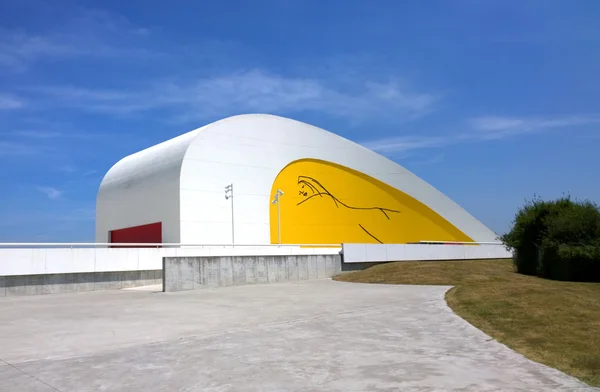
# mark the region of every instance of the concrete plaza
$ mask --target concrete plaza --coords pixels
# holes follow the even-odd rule
[[[446,305],[443,295],[449,287],[373,285],[344,283],[327,280],[231,287],[162,294],[159,287],[69,294],[0,298],[0,391],[12,392],[47,391],[345,391],[589,391],[596,390],[558,371],[530,361],[493,340],[454,314]]]

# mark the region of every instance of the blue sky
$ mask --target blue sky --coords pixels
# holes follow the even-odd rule
[[[506,0],[342,1],[282,0],[260,1],[73,1],[3,0],[0,9],[0,241],[94,241],[95,196],[103,174],[121,157],[224,117],[240,113],[259,112],[279,114],[317,125],[363,144],[395,160],[428,181],[498,233],[506,232],[518,206],[535,194],[549,199],[566,193],[600,202],[600,1]]]

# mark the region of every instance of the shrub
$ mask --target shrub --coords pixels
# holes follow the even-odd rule
[[[596,282],[600,282],[600,247],[588,245],[581,246],[565,245],[544,248],[540,262],[540,276],[551,279],[569,281]]]
[[[557,246],[561,244],[576,245],[596,245],[600,244],[600,211],[594,203],[587,201],[582,202],[571,202],[558,209],[556,214],[551,214],[547,219],[545,223],[546,227],[546,231],[542,246]]]
[[[528,202],[516,214],[511,231],[500,238],[505,245],[514,250],[514,264],[516,272],[529,275],[537,275],[553,279],[588,281],[600,281],[600,211],[594,203],[587,201],[574,201],[569,197],[564,197],[554,201],[546,201],[536,198]]]
[[[546,221],[549,216],[557,213],[556,211],[564,207],[565,201],[561,200],[554,203],[545,201],[535,197],[533,200],[526,202],[525,206],[518,211],[514,219],[512,230],[500,238],[507,247],[514,249],[514,264],[516,272],[528,275],[536,275],[538,272],[538,250],[547,234],[547,230]]]

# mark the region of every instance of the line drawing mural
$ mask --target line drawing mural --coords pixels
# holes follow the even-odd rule
[[[305,198],[295,205],[299,206],[314,198],[319,197],[321,198],[326,197],[330,198],[334,203],[337,209],[341,207],[356,210],[361,210],[367,212],[373,212],[383,214],[387,220],[391,220],[391,217],[395,214],[400,214],[401,211],[393,209],[375,206],[371,207],[362,207],[349,205],[343,202],[330,192],[315,178],[308,176],[300,175],[298,177],[297,184],[300,185],[299,195]],[[357,224],[365,233],[378,242],[384,244],[379,238],[364,227],[362,223]]]
[[[280,170],[271,185],[271,195],[275,195],[276,189],[289,190],[288,194],[280,205],[269,204],[269,222],[271,244],[279,243],[279,231],[281,231],[281,243],[296,244],[330,244],[353,243],[394,244],[411,243],[434,238],[441,241],[471,241],[467,236],[435,211],[410,195],[378,179],[356,170],[336,163],[310,158],[303,158],[290,163]]]

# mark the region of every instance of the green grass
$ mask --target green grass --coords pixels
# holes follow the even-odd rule
[[[600,283],[582,283],[553,281],[514,273],[511,260],[490,260],[486,261],[411,262],[401,262],[382,264],[367,269],[336,276],[336,280],[350,282],[396,284],[453,285],[446,296],[447,303],[456,313],[481,330],[530,359],[558,369],[595,386],[600,386]]]

